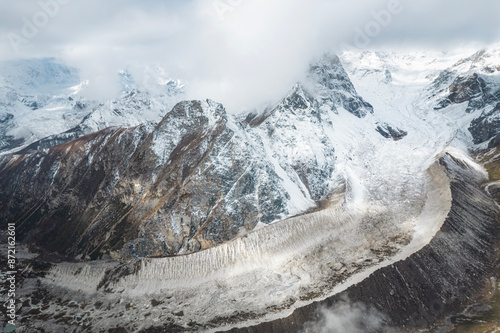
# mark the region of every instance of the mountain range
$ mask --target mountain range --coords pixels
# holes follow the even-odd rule
[[[484,220],[493,223],[496,208],[490,199],[500,194],[500,151],[500,48],[494,46],[480,51],[436,52],[343,51],[337,55],[327,53],[312,62],[303,80],[295,84],[285,96],[249,113],[236,113],[214,100],[184,100],[186,86],[181,80],[168,78],[160,69],[150,85],[138,84],[126,69],[116,74],[122,89],[120,96],[112,100],[91,99],[85,92],[90,82],[79,79],[79,71],[54,58],[12,61],[0,64],[0,226],[15,222],[18,241],[49,264],[44,268],[28,262],[31,274],[24,279],[27,286],[39,281],[46,293],[42,298],[51,305],[39,317],[28,317],[29,309],[20,310],[22,317],[47,330],[69,326],[74,332],[92,329],[91,318],[62,323],[56,315],[61,309],[76,316],[56,291],[49,292],[48,286],[59,288],[68,299],[80,291],[77,302],[88,304],[92,294],[102,304],[126,296],[130,305],[153,298],[170,316],[150,310],[154,319],[168,322],[172,331],[229,329],[275,320],[316,301],[335,295],[381,269],[420,253],[436,242],[457,213],[467,222],[474,216],[466,212],[455,213],[457,204],[469,207],[457,179],[471,179],[463,188],[478,196]],[[100,321],[101,327],[110,329],[121,321],[126,331],[147,331],[147,324],[135,325],[134,307],[116,307],[109,322]],[[232,302],[230,308],[214,306],[216,297]],[[211,291],[197,299],[194,295],[204,287]],[[32,300],[38,298],[28,288],[23,297]],[[179,311],[176,297],[188,303]],[[106,313],[95,304],[92,312]],[[486,277],[490,269],[480,268]],[[254,283],[241,284],[244,278]]]

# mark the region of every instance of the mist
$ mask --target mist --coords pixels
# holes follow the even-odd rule
[[[388,332],[389,328],[384,326],[384,317],[380,312],[373,308],[369,307],[362,303],[351,303],[349,300],[345,299],[338,302],[331,308],[322,307],[318,311],[318,320],[314,322],[309,322],[305,324],[302,333],[365,333]]]
[[[152,1],[41,0],[29,2],[0,2],[0,60],[39,57],[58,57],[70,65],[80,69],[81,78],[90,82],[87,94],[101,98],[114,98],[119,92],[117,71],[140,65],[154,65],[163,67],[173,79],[180,79],[186,83],[187,99],[212,99],[223,103],[229,112],[237,113],[280,98],[304,75],[311,60],[328,51],[339,52],[345,45],[361,49],[380,48],[455,48],[473,44],[481,47],[499,40],[500,24],[496,14],[500,11],[500,3],[486,0],[471,1],[389,0],[357,1],[335,0],[289,1],[283,0],[228,0]]]

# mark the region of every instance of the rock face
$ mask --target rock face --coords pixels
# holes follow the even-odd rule
[[[440,103],[440,109],[451,104],[461,104],[459,103],[470,102],[466,112],[470,113],[473,109],[483,107],[491,99],[495,97],[487,92],[487,85],[484,79],[480,77],[477,73],[474,73],[467,77],[458,76],[449,88],[450,94],[447,98]]]
[[[385,332],[394,327],[396,331],[404,331],[403,326],[410,330],[425,327],[461,309],[477,294],[484,288],[495,269],[495,249],[500,243],[500,220],[492,199],[480,188],[485,179],[483,174],[451,156],[446,154],[440,162],[447,168],[451,181],[453,204],[449,215],[440,231],[430,243],[420,251],[406,259],[379,270],[366,279],[342,293],[326,300],[295,310],[293,314],[286,318],[246,328],[234,329],[230,332],[274,332],[304,332],[305,327],[311,332],[318,331],[320,327],[308,322],[317,322],[323,307],[332,308],[348,299],[351,304],[362,303],[365,309],[376,309],[377,316],[383,323],[375,331]]]
[[[365,117],[368,113],[373,113],[373,107],[358,95],[352,83],[340,62],[338,56],[326,54],[317,64],[311,66],[308,77],[314,91],[319,92],[316,98],[320,103],[320,107],[331,106],[335,108],[342,107],[359,118]]]
[[[438,96],[442,96],[434,109],[441,110],[454,105],[463,103],[466,107],[465,112],[475,114],[468,127],[468,131],[472,134],[473,144],[480,144],[488,141],[500,133],[500,118],[498,104],[500,101],[500,73],[498,70],[500,62],[500,49],[489,49],[480,51],[468,58],[462,60],[450,68],[442,72],[430,87],[431,91],[434,91],[433,96],[438,90]]]
[[[379,132],[383,137],[387,138],[391,138],[396,141],[403,139],[408,133],[406,131],[402,130],[396,128],[396,129],[392,128],[390,125],[384,124],[385,125],[381,125],[377,126],[377,132]]]
[[[343,184],[336,174],[332,115],[341,107],[359,118],[373,111],[370,105],[359,97],[336,56],[326,56],[310,68],[309,78],[303,83],[296,85],[288,95],[273,108],[240,122],[227,114],[222,105],[209,100],[180,102],[155,126],[146,124],[127,129],[112,127],[84,136],[80,135],[107,125],[106,110],[114,109],[117,114],[134,114],[134,110],[159,109],[146,95],[134,90],[106,106],[99,106],[73,129],[34,143],[17,155],[7,156],[0,163],[0,182],[4,189],[0,195],[0,202],[5,209],[0,214],[1,221],[17,223],[20,239],[47,251],[80,258],[165,256],[193,252],[208,248],[251,230],[259,223],[268,224],[313,208]]]
[[[500,103],[499,103],[489,111],[483,113],[480,117],[473,120],[470,125],[469,130],[472,134],[474,138],[474,143],[479,144],[487,141],[497,136],[500,132],[499,127],[500,129],[500,106],[499,108]],[[496,101],[500,100],[500,93],[499,97]]]

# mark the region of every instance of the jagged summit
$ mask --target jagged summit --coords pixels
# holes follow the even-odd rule
[[[453,67],[455,70],[463,72],[475,72],[481,74],[493,73],[500,70],[499,64],[500,62],[500,47],[492,47],[488,48],[485,48],[478,51],[472,55],[461,60],[456,63]]]
[[[183,101],[176,104],[172,109],[162,120],[158,125],[157,130],[161,129],[168,122],[170,118],[175,118],[184,119],[187,121],[201,123],[206,123],[213,126],[216,122],[227,121],[228,114],[222,104],[209,99],[202,101],[197,100],[189,101]]]
[[[294,86],[282,100],[275,105],[268,106],[260,112],[254,112],[249,114],[245,121],[252,126],[257,126],[273,113],[288,110],[294,113],[302,112],[306,112],[321,119],[321,114],[326,115],[330,110],[338,115],[338,109],[342,108],[346,110],[359,118],[363,118],[368,114],[373,112],[373,107],[359,96],[350,79],[343,67],[338,56],[330,53],[326,53],[318,60],[310,65],[305,80],[294,85]]]
[[[373,113],[373,107],[357,94],[356,90],[344,69],[338,56],[327,53],[317,62],[311,65],[309,70],[308,79],[305,84],[309,89],[315,93],[319,108],[324,107],[337,108],[342,107],[353,114],[360,118],[365,116],[369,113]]]
[[[153,133],[152,149],[158,157],[157,164],[172,163],[169,159],[176,155],[173,152],[174,149],[188,150],[193,144],[193,142],[201,141],[210,136],[215,136],[224,131],[227,121],[227,114],[222,104],[209,100],[204,101],[186,101],[180,102],[174,106],[172,110],[168,113],[156,127]]]

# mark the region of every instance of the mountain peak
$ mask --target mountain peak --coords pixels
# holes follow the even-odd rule
[[[227,120],[227,113],[225,109],[222,104],[209,99],[205,100],[198,100],[182,101],[176,104],[173,108],[171,112],[165,116],[164,120],[169,117],[175,117],[184,118],[188,120],[202,119],[206,119],[209,124],[213,124],[219,121],[223,120]]]
[[[331,109],[341,107],[358,117],[363,118],[369,113],[373,113],[373,107],[359,96],[347,73],[342,65],[338,56],[330,53],[326,53],[316,62],[311,64],[306,82],[305,83],[307,90],[314,94],[320,104],[329,104]]]

